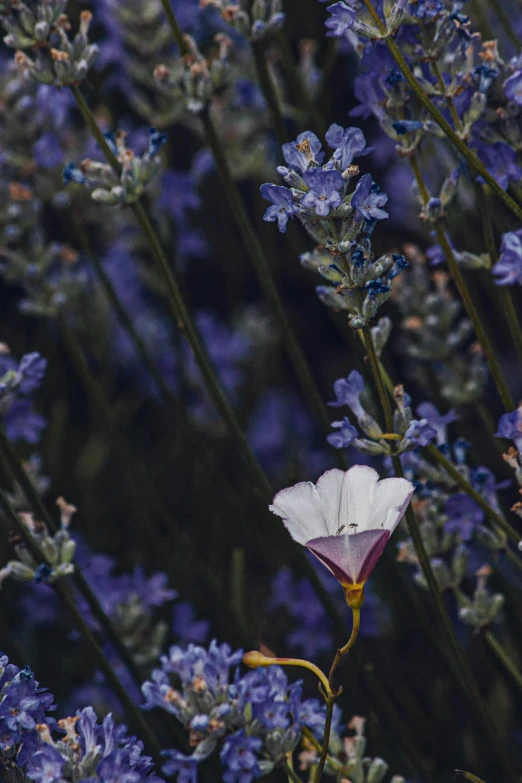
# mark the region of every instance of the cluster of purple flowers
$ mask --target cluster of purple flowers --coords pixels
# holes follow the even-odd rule
[[[299,682],[290,684],[282,668],[277,666],[257,670],[241,675],[237,667],[243,656],[243,650],[232,651],[228,644],[219,645],[213,640],[208,649],[190,644],[187,649],[172,646],[168,655],[161,658],[161,669],[154,670],[151,680],[146,682],[142,688],[147,708],[159,707],[174,715],[190,732],[190,741],[195,750],[189,757],[177,751],[165,751],[169,758],[164,768],[166,774],[178,773],[182,781],[196,781],[198,765],[211,754],[218,751],[227,783],[250,781],[267,773],[293,751],[300,739],[302,725],[320,733],[324,725],[325,711],[317,699],[302,700],[302,688]]]
[[[283,145],[283,155],[288,166],[278,166],[278,171],[284,178],[289,187],[265,184],[261,188],[262,196],[273,203],[263,215],[266,221],[277,221],[279,230],[284,232],[289,219],[297,216],[307,231],[320,246],[312,253],[306,253],[300,258],[304,267],[316,271],[336,287],[317,287],[318,295],[322,302],[333,309],[348,311],[351,327],[357,329],[367,325],[390,295],[393,280],[407,264],[404,256],[396,254],[385,255],[376,260],[372,252],[370,239],[377,221],[389,215],[383,208],[388,198],[373,181],[370,174],[366,174],[358,180],[354,190],[350,193],[350,182],[359,172],[359,167],[353,163],[354,159],[369,152],[362,130],[355,128],[344,129],[338,125],[332,125],[326,133],[326,141],[334,152],[326,163],[319,139],[310,131],[300,134],[297,140]]]
[[[66,780],[112,781],[131,780],[135,783],[146,780],[152,783],[162,783],[161,779],[152,773],[153,765],[150,758],[143,755],[143,744],[127,734],[126,726],[116,724],[109,713],[100,724],[92,708],[87,706],[74,716],[57,721],[49,713],[56,709],[53,696],[40,687],[28,666],[21,670],[9,662],[7,656],[0,656],[0,769],[5,779],[30,780],[36,783],[56,783]],[[57,733],[65,736],[56,738]]]

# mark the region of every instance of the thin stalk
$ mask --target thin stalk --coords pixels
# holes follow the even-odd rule
[[[79,221],[72,215],[75,230],[85,251],[95,270],[98,279],[108,301],[114,309],[118,319],[130,338],[136,353],[158,388],[163,398],[164,402],[171,406],[176,406],[175,397],[169,389],[163,377],[149,354],[146,344],[136,330],[131,317],[120,300],[110,278],[104,268],[100,258],[91,246],[87,233]]]
[[[301,779],[290,765],[285,761],[281,761],[281,767],[287,775],[288,779],[294,783],[302,783]]]
[[[284,30],[279,30],[277,34],[278,46],[282,56],[283,65],[288,81],[290,87],[298,104],[311,121],[314,129],[320,136],[324,136],[326,130],[326,126],[316,103],[312,98],[302,78],[294,58],[286,35]]]
[[[456,777],[463,778],[471,783],[484,783],[486,782],[471,773],[461,770],[455,770]]]
[[[235,413],[228,402],[186,305],[180,286],[168,262],[153,226],[143,205],[138,201],[131,206],[139,225],[149,242],[155,260],[165,281],[168,293],[168,302],[173,316],[180,325],[194,355],[210,397],[234,437],[243,458],[263,499],[271,501],[273,495],[271,486],[247,440],[241,429]],[[343,624],[342,617],[311,564],[303,553],[291,547],[290,556],[300,570],[309,580],[329,616],[338,624]],[[120,164],[108,146],[95,118],[77,87],[72,87],[72,91],[84,119],[111,166],[118,172],[121,170]],[[288,324],[289,335],[294,341],[295,349],[293,357],[295,362],[302,370],[301,381],[304,386],[306,379],[311,377],[303,354]],[[319,393],[311,380],[312,387],[310,393],[314,390],[320,406],[326,431],[330,431],[330,424]],[[281,545],[289,549],[291,542],[284,534],[283,528],[278,527]],[[269,277],[267,282],[273,289],[285,320],[286,315],[273,281]],[[182,35],[177,27],[181,40],[175,39],[184,54],[187,50]],[[244,210],[243,205],[238,195],[239,206]],[[168,0],[162,0],[163,6],[168,5]],[[256,243],[257,239],[249,227]],[[178,35],[173,27],[173,35]]]
[[[504,190],[487,170],[482,162],[451,126],[421,87],[405,60],[393,37],[387,35],[385,26],[375,9],[371,0],[362,0],[371,15],[385,42],[397,66],[422,105],[426,109],[448,138],[466,160],[483,178],[495,193],[518,219],[522,221],[522,207]]]
[[[115,630],[110,619],[105,613],[99,601],[79,568],[75,565],[75,570],[71,578],[78,590],[86,600],[94,616],[106,634],[108,639],[124,662],[138,687],[142,684],[142,676],[130,653]],[[45,523],[48,529],[54,533],[58,529],[54,519],[48,512],[30,478],[1,428],[0,429],[0,452],[4,456],[15,479],[21,488],[29,505],[32,509],[37,519]]]
[[[269,302],[276,317],[283,341],[304,395],[313,411],[324,433],[331,432],[331,425],[323,401],[312,376],[305,356],[290,324],[284,307],[275,284],[268,260],[256,235],[239,193],[231,175],[229,167],[207,107],[202,113],[201,117],[204,127],[206,141],[213,154],[224,191],[230,204],[233,214],[265,295]]]
[[[326,695],[327,702],[323,742],[321,754],[314,779],[314,783],[320,783],[322,775],[328,754],[334,703],[336,699],[341,692],[342,688],[336,689],[333,680],[337,667],[342,657],[348,653],[355,643],[359,634],[360,624],[360,608],[352,608],[352,614],[353,620],[352,631],[349,640],[342,648],[338,649],[330,670],[328,680],[329,688]]]
[[[55,581],[51,586],[67,609],[79,631],[93,652],[99,667],[105,678],[124,708],[132,718],[141,736],[155,759],[156,765],[161,766],[161,747],[139,708],[131,699],[102,650],[75,603],[67,586],[67,580],[63,578]],[[20,520],[2,489],[0,487],[0,507],[17,532],[23,540],[33,558],[40,564],[51,565],[26,527]]]
[[[467,315],[472,323],[479,342],[483,350],[498,392],[505,410],[509,412],[513,410],[515,406],[494,350],[482,324],[480,317],[467,287],[451,246],[440,222],[435,222],[434,229],[439,243],[442,249],[452,276],[463,302]],[[429,195],[421,172],[416,157],[412,156],[409,160],[420,192],[423,204],[426,205],[429,200]]]
[[[147,474],[143,466],[135,461],[124,438],[120,434],[115,424],[110,404],[103,390],[94,377],[90,369],[77,336],[67,323],[66,319],[62,316],[59,320],[66,351],[93,404],[100,428],[105,431],[118,458],[119,463],[132,503],[132,511],[139,527],[152,518],[151,512],[153,508],[165,522],[166,531],[170,532],[172,523],[172,516],[164,507],[162,501]]]
[[[234,182],[222,147],[207,106],[201,114],[206,141],[212,152],[222,184],[244,243],[249,253],[265,295],[274,311],[287,353],[293,365],[304,395],[314,412],[323,431],[328,434],[331,430],[330,421],[320,394],[313,379],[305,356],[290,324],[283,304],[274,281],[269,262],[257,237],[240,195]],[[183,54],[188,51],[178,24],[175,19],[169,0],[161,0],[174,37]],[[338,458],[341,465],[347,467],[344,458],[339,452]]]
[[[458,470],[436,446],[430,444],[423,449],[455,482],[465,493],[471,497],[474,501],[509,537],[514,543],[518,544],[522,537],[501,515],[490,506],[487,502],[466,480]]]
[[[263,41],[252,41],[251,44],[257,75],[261,89],[267,103],[272,127],[281,146],[288,141],[284,118],[282,112],[279,99],[275,87],[272,76],[269,70],[266,58],[266,54]]]
[[[495,654],[497,658],[506,670],[519,691],[522,692],[522,675],[520,671],[520,667],[518,663],[514,661],[508,651],[489,629],[484,633],[484,637],[488,645]]]
[[[175,322],[179,324],[192,351],[210,397],[216,408],[229,428],[237,443],[241,454],[264,497],[271,496],[271,487],[252,450],[240,426],[235,413],[227,400],[186,304],[179,284],[165,254],[146,210],[141,202],[137,201],[132,206],[132,210],[140,227],[148,240],[155,261],[160,270],[166,284],[168,295],[168,302]],[[117,172],[121,170],[120,164],[108,146],[98,125],[78,87],[73,87],[72,91],[85,121],[110,164]]]
[[[472,708],[474,717],[480,724],[483,732],[488,740],[488,744],[507,780],[515,782],[516,778],[505,755],[494,725],[484,704],[475,678],[469,666],[448,613],[436,579],[432,569],[430,559],[425,548],[419,526],[410,504],[405,514],[408,530],[414,546],[421,570],[426,581],[431,599],[448,646],[452,654],[455,670],[459,682],[465,689]],[[370,349],[370,366],[380,377],[380,371],[371,332],[367,328],[366,341]],[[404,478],[400,456],[392,455],[392,461],[395,475],[400,478]],[[383,378],[373,377],[378,388],[384,389]],[[387,417],[386,407],[383,412]]]

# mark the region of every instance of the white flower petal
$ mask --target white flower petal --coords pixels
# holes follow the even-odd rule
[[[327,536],[328,532],[323,515],[320,497],[313,483],[309,482],[301,482],[289,488],[284,489],[277,493],[274,499],[273,504],[269,506],[270,511],[282,518],[286,527],[295,541],[302,544],[312,539],[323,536]]]
[[[316,488],[321,500],[323,515],[328,533],[330,535],[335,535],[345,521],[340,519],[341,513],[341,494],[345,472],[339,469],[333,469],[324,473],[319,479],[316,485]]]
[[[369,513],[374,493],[379,477],[377,472],[368,466],[360,465],[355,465],[345,473],[341,495],[340,525],[346,525],[347,530],[358,533],[375,528]],[[351,529],[350,525],[357,525]]]
[[[408,504],[414,491],[414,487],[412,483],[403,478],[387,478],[378,482],[373,495],[373,501],[370,508],[370,518],[371,528],[383,528],[393,532],[404,514]]]

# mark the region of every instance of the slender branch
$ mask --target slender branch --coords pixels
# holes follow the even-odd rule
[[[365,5],[379,30],[397,66],[420,102],[443,131],[447,137],[466,160],[483,178],[495,193],[518,219],[522,219],[522,208],[499,184],[487,170],[482,162],[451,126],[421,87],[405,60],[393,37],[387,35],[385,26],[376,11],[371,0],[363,0]]]
[[[467,287],[451,246],[440,222],[435,222],[434,229],[439,243],[442,249],[452,276],[463,302],[466,312],[472,323],[479,342],[483,350],[499,395],[506,411],[512,411],[515,406],[494,350],[482,324],[480,317]],[[424,207],[429,200],[429,195],[416,157],[412,156],[409,160],[416,179]]]
[[[161,766],[161,747],[139,707],[135,704],[122,684],[87,624],[72,597],[65,578],[61,578],[51,585],[71,616],[76,626],[94,654],[99,667],[105,678],[124,708],[132,718],[142,738],[155,758],[156,765]],[[26,527],[21,521],[11,505],[4,492],[0,487],[0,507],[17,532],[23,540],[33,558],[40,564],[51,565]]]
[[[265,295],[275,314],[286,351],[291,361],[305,397],[313,411],[322,429],[326,434],[331,431],[330,421],[323,401],[310,371],[307,360],[291,326],[273,278],[270,266],[260,243],[256,236],[243,202],[231,175],[229,167],[209,112],[208,108],[203,111],[201,116],[207,142],[213,154],[221,181],[233,214]],[[341,466],[346,467],[345,461],[341,454]]]
[[[471,783],[485,783],[484,781],[471,773],[461,770],[455,770],[456,777],[463,778]]]
[[[284,771],[289,779],[294,783],[302,783],[301,779],[290,765],[285,761],[281,761],[281,767]]]
[[[386,390],[384,380],[381,372],[380,365],[376,352],[371,331],[369,327],[364,327],[362,331],[363,333],[363,339],[373,378],[376,385],[385,421],[386,433],[393,434],[393,416],[390,400]]]
[[[328,753],[334,704],[337,697],[341,692],[342,688],[336,689],[333,680],[337,667],[342,657],[347,654],[356,642],[360,628],[360,608],[352,608],[353,625],[351,634],[349,640],[342,648],[338,649],[330,670],[328,679],[329,687],[327,694],[327,703],[323,741],[321,754],[315,774],[314,783],[320,783]]]
[[[267,65],[266,54],[263,40],[259,41],[252,41],[251,45],[257,74],[261,89],[267,103],[272,126],[280,145],[288,141],[284,118],[282,112],[278,95],[277,95],[272,76]]]
[[[465,688],[476,719],[480,722],[483,732],[488,739],[489,746],[497,758],[497,762],[507,780],[514,782],[516,779],[501,745],[496,729],[484,704],[475,678],[469,666],[448,613],[438,584],[432,569],[430,560],[423,541],[419,525],[410,504],[405,512],[405,517],[409,533],[412,540],[422,573],[427,584],[429,593],[441,627],[452,655],[453,662],[459,683]],[[392,455],[392,462],[396,477],[404,478],[400,456]],[[370,367],[380,375],[379,361],[370,362]],[[382,378],[375,378],[376,387],[385,387]],[[372,331],[368,330],[369,340],[373,347]]]
[[[164,401],[171,406],[176,407],[176,399],[168,387],[161,373],[150,356],[147,346],[137,331],[131,317],[125,308],[118,295],[109,276],[105,270],[99,257],[91,245],[89,238],[83,226],[72,212],[71,217],[75,230],[86,253],[95,270],[98,279],[108,301],[114,309],[118,319],[128,335],[139,358],[160,391]]]
[[[513,660],[508,651],[490,630],[484,632],[484,637],[487,643],[506,670],[519,691],[522,692],[522,676],[519,663]]]

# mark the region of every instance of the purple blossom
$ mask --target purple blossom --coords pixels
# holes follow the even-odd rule
[[[474,529],[480,525],[484,519],[484,512],[466,493],[460,493],[449,498],[445,503],[444,510],[447,520],[444,525],[444,529],[448,532],[453,533],[457,533],[463,541],[467,541],[471,539]]]
[[[498,429],[494,436],[508,439],[512,439],[520,452],[522,452],[522,406],[519,406],[517,409],[509,413],[503,414],[499,420]]]
[[[65,759],[57,749],[50,745],[47,745],[32,756],[31,763],[31,779],[38,783],[65,783],[62,777],[62,771],[65,764]]]
[[[313,132],[306,131],[298,135],[296,140],[282,145],[283,156],[289,167],[293,170],[301,174],[307,170],[310,160],[306,153],[297,148],[307,141],[314,160],[318,163],[322,163],[325,154],[321,150],[321,142]],[[279,173],[285,174],[288,170],[283,167],[278,167]]]
[[[20,390],[23,394],[27,394],[35,390],[40,386],[45,374],[47,366],[47,360],[38,353],[34,352],[23,356],[20,362],[18,370],[21,376],[20,386]]]
[[[492,271],[496,278],[496,285],[512,285],[516,283],[522,286],[522,228],[517,231],[505,233],[502,238],[502,242],[500,248],[500,256],[498,262],[493,266]]]
[[[206,641],[209,635],[210,623],[205,620],[197,620],[194,608],[190,603],[181,601],[174,605],[172,616],[172,630],[178,638],[181,643],[193,642],[196,643],[201,643]]]
[[[302,198],[300,204],[309,209],[314,208],[317,215],[324,217],[328,215],[331,209],[335,209],[341,204],[341,195],[340,191],[344,185],[344,181],[340,172],[336,170],[324,170],[320,168],[311,168],[303,174],[303,178],[310,189]]]
[[[417,445],[422,447],[426,446],[437,437],[437,432],[433,426],[425,419],[419,420],[412,420],[408,428],[404,434],[404,438],[410,440]]]
[[[441,414],[436,407],[436,406],[429,402],[423,402],[418,405],[416,409],[418,416],[425,420],[435,429],[436,433],[437,444],[441,445],[447,442],[447,425],[459,419],[460,418],[452,408],[447,414]]]
[[[262,747],[262,741],[259,737],[248,736],[244,730],[240,730],[231,736],[227,738],[221,751],[220,757],[222,764],[227,768],[222,778],[227,783],[251,783],[251,781],[261,776],[261,771],[256,754]]]
[[[517,70],[504,82],[503,87],[504,93],[507,99],[519,106],[522,106],[522,70]]]
[[[388,217],[388,213],[380,208],[387,203],[388,199],[387,195],[379,191],[378,186],[374,184],[370,174],[365,174],[358,182],[351,201],[352,206],[367,220],[376,220]]]
[[[332,422],[331,426],[339,430],[337,432],[329,434],[326,439],[328,443],[336,449],[347,448],[352,445],[353,441],[357,439],[359,434],[356,428],[352,425],[346,416],[343,420]]]
[[[444,10],[444,6],[441,0],[415,0],[415,2],[410,3],[408,10],[411,15],[423,21],[429,21],[433,19],[437,16]]]
[[[496,180],[503,189],[507,189],[511,181],[519,181],[522,177],[522,168],[516,163],[517,153],[509,146],[503,142],[495,142],[495,143],[478,147],[478,153],[480,158],[485,164],[487,170]]]
[[[339,379],[335,381],[333,387],[337,398],[335,402],[327,403],[331,407],[341,407],[345,405],[349,407],[352,411],[357,419],[360,419],[366,415],[365,411],[360,401],[360,397],[365,385],[362,375],[356,370],[352,370],[346,379]]]
[[[328,6],[328,12],[332,15],[325,23],[326,28],[330,31],[326,35],[337,37],[343,36],[347,31],[352,29],[355,21],[355,10],[351,8],[344,2],[338,2]]]
[[[162,752],[169,760],[163,765],[162,770],[168,776],[176,774],[178,783],[197,783],[198,769],[199,758],[195,755],[187,756],[176,750],[167,750]]]
[[[338,125],[332,124],[328,130],[325,137],[328,144],[334,149],[333,159],[338,165],[338,167],[342,173],[351,165],[354,158],[365,153],[366,149],[366,141],[363,132],[358,128],[352,127],[345,129]]]
[[[4,417],[4,425],[7,438],[11,441],[24,441],[31,444],[35,444],[39,441],[42,430],[46,427],[46,420],[32,409],[32,405],[29,400],[23,399],[18,399],[11,404]]]
[[[286,226],[289,218],[293,218],[298,211],[296,206],[294,205],[292,192],[287,187],[265,183],[260,188],[262,197],[272,202],[272,206],[268,207],[263,216],[263,220],[270,222],[278,221],[279,232],[286,233]]]

